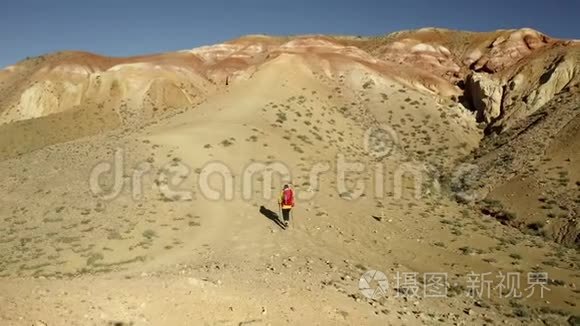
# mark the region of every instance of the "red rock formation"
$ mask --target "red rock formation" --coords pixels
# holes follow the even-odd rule
[[[257,35],[247,36],[221,44],[206,46],[178,52],[126,58],[111,58],[83,52],[64,52],[25,61],[0,71],[0,92],[6,95],[0,98],[0,123],[44,115],[70,109],[93,96],[104,95],[108,86],[114,83],[120,86],[120,97],[132,92],[146,93],[138,89],[158,85],[175,85],[179,88],[190,87],[188,93],[207,94],[226,84],[249,78],[256,69],[283,54],[308,57],[313,70],[331,68],[336,71],[350,67],[363,66],[380,76],[398,81],[410,87],[442,96],[459,95],[468,81],[465,96],[473,100],[469,105],[477,110],[482,121],[493,124],[509,115],[511,107],[525,107],[532,111],[569,83],[577,79],[578,74],[575,67],[580,60],[574,55],[566,56],[566,63],[545,76],[553,59],[550,54],[565,48],[578,48],[579,43],[556,40],[531,29],[505,30],[487,33],[464,32],[432,28],[426,28],[420,30],[397,32],[384,37],[363,38],[322,36],[272,37]],[[541,87],[540,76],[551,81],[540,92],[531,93],[529,87]],[[164,79],[162,83],[151,84],[155,79]],[[527,83],[529,78],[538,80],[538,83]],[[525,96],[532,102],[522,104]]]

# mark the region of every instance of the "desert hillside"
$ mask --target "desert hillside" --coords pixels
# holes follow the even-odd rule
[[[580,41],[553,39],[533,29],[504,30],[482,33],[426,28],[373,37],[311,35],[282,37],[251,35],[223,43],[169,53],[122,58],[70,51],[30,58],[0,70],[0,172],[5,176],[0,196],[0,325],[99,325],[284,324],[407,325],[440,324],[577,325],[580,321],[579,297],[580,191]],[[277,197],[284,183],[292,184],[298,202],[288,229],[279,222]],[[384,272],[390,281],[382,296],[368,299],[360,287],[368,270]],[[445,274],[441,296],[427,296],[427,277],[433,273]],[[470,275],[489,275],[492,288],[475,287]],[[512,289],[504,284],[506,272],[519,277]],[[399,282],[401,273],[419,278],[415,284]],[[530,275],[544,275],[544,292]]]

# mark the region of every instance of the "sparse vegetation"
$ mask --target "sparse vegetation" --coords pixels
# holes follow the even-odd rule
[[[234,138],[229,138],[231,139],[226,139],[220,142],[220,144],[224,147],[228,147],[233,145],[235,140]]]
[[[151,239],[157,236],[157,233],[154,231],[150,229],[143,231],[143,237],[148,238],[146,239]]]
[[[364,321],[379,323],[399,318],[406,323],[561,323],[573,311],[578,290],[572,287],[579,261],[574,247],[557,246],[552,240],[576,236],[573,223],[580,199],[576,152],[563,147],[575,112],[562,99],[553,110],[547,107],[560,98],[558,94],[544,106],[526,110],[528,97],[513,93],[506,84],[502,115],[491,123],[474,121],[481,114],[465,110],[472,100],[463,84],[464,95],[445,98],[436,88],[440,82],[464,78],[472,69],[457,59],[460,75],[429,78],[428,65],[406,70],[406,61],[367,64],[363,55],[351,66],[349,61],[358,51],[327,53],[346,45],[371,57],[389,50],[389,45],[408,38],[414,43],[413,32],[356,40],[346,37],[315,38],[317,48],[305,54],[264,58],[274,48],[295,38],[263,39],[258,53],[246,56],[244,51],[254,51],[252,36],[232,45],[237,53],[206,68],[207,60],[189,60],[187,75],[175,77],[173,70],[163,70],[167,62],[180,69],[181,60],[197,56],[188,52],[179,53],[179,61],[164,55],[155,58],[158,69],[138,69],[148,79],[141,96],[133,96],[123,77],[125,66],[109,69],[125,59],[107,59],[88,71],[87,85],[80,79],[64,98],[60,89],[70,74],[58,74],[63,81],[43,83],[43,71],[66,69],[58,60],[51,61],[48,69],[34,66],[38,86],[47,88],[46,93],[28,93],[40,103],[50,97],[50,115],[0,125],[0,169],[5,179],[0,188],[3,198],[0,217],[0,277],[9,281],[23,279],[20,303],[37,297],[51,303],[43,288],[45,284],[80,285],[88,279],[99,285],[127,277],[125,311],[140,313],[135,322],[151,317],[132,298],[135,285],[150,284],[149,292],[181,301],[203,287],[209,297],[231,296],[232,280],[243,280],[235,291],[256,288],[255,294],[266,294],[263,311],[268,323],[280,323],[262,280],[293,289],[292,297],[306,300],[283,311],[286,322],[298,314],[306,314],[317,293],[333,293],[323,305],[337,309],[322,309],[335,323]],[[431,268],[448,272],[447,295],[458,298],[438,301],[441,309],[427,309],[431,300],[367,300],[356,287],[367,270],[406,271],[428,258]],[[466,300],[465,272],[482,271],[550,272],[550,308],[541,300],[507,302],[494,291],[488,302]],[[245,200],[244,169],[250,162],[283,163],[290,168],[298,204],[289,230],[275,222],[280,219],[277,203],[281,183],[287,182],[274,173],[272,184],[251,190],[252,199]],[[206,162],[218,162],[232,168],[234,199],[215,203],[199,191]],[[31,98],[18,93],[0,96],[1,120],[16,119],[24,108],[34,117]],[[252,323],[260,310],[245,311],[245,306],[217,300],[216,305],[234,313],[223,322]],[[347,172],[345,188],[336,177],[338,155],[364,166],[363,172]],[[457,31],[425,31],[421,43],[430,43],[430,33],[456,57],[455,40],[444,39]],[[480,48],[487,59],[493,39],[483,33],[480,44],[468,38],[460,49]],[[389,125],[391,142],[365,142],[365,137],[378,138],[372,128]],[[519,59],[518,67],[528,67],[529,60],[555,59],[549,46],[541,54]],[[224,195],[227,184],[218,172],[208,182],[212,191]],[[457,174],[464,163],[476,166],[479,174],[472,181]],[[397,179],[405,166],[420,169],[420,183],[406,177]],[[181,189],[196,189],[191,197],[164,190],[175,186],[173,176]],[[87,89],[74,108],[67,108],[67,97]],[[27,84],[1,80],[0,88],[27,89]],[[313,179],[313,165],[329,162],[330,168]],[[191,179],[173,173],[181,167],[191,167]],[[106,316],[95,316],[90,308],[86,320],[107,322]],[[73,62],[80,67],[94,58],[88,54]],[[355,200],[357,181],[364,182],[364,193]],[[91,169],[111,167],[94,180]],[[512,113],[509,100],[516,99],[522,106]],[[530,71],[505,66],[507,72],[526,74]],[[116,148],[123,148],[123,163],[117,163]],[[263,186],[268,178],[255,176],[251,181]],[[2,294],[11,308],[15,294]],[[144,165],[152,169],[142,175],[134,172]],[[84,300],[75,288],[69,298]],[[391,65],[398,78],[386,78]],[[98,273],[117,273],[110,278],[99,278]],[[432,54],[419,51],[413,61]],[[275,71],[289,62],[291,71]],[[372,152],[390,152],[380,158],[368,153]],[[321,53],[316,52],[327,43],[334,45]],[[224,73],[232,86],[222,86]],[[140,262],[152,259],[143,272]],[[108,292],[102,298],[120,301]],[[411,74],[424,69],[416,81]],[[269,189],[273,198],[260,197]],[[180,282],[164,282],[167,275]],[[91,94],[105,94],[103,98],[93,99]],[[273,92],[261,92],[265,84]],[[479,202],[482,193],[490,197]]]
[[[520,255],[516,253],[513,253],[509,255],[509,257],[515,260],[520,260],[522,259],[521,255]]]

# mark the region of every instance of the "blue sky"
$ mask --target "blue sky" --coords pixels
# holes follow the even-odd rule
[[[202,45],[216,43],[243,35],[259,33],[281,35],[315,33],[369,35],[384,34],[399,30],[431,26],[480,31],[508,28],[531,27],[555,37],[566,38],[580,38],[580,1],[574,0],[531,1],[501,0],[469,1],[450,1],[410,0],[402,1],[358,0],[354,1],[256,0],[235,1],[215,0],[192,1],[178,0],[148,1],[112,0],[57,0],[45,1],[17,0],[6,1],[0,5],[0,67],[14,63],[26,57],[61,50],[82,50],[115,56],[126,56],[190,48]]]

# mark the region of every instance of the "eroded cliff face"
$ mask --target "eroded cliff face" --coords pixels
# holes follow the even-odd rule
[[[193,107],[211,94],[239,80],[248,80],[263,65],[281,55],[306,57],[313,71],[322,71],[327,78],[335,79],[346,71],[361,68],[380,78],[387,78],[435,97],[461,99],[465,106],[477,112],[477,118],[489,126],[488,131],[499,131],[536,110],[565,88],[578,83],[579,42],[556,40],[531,29],[507,30],[485,33],[464,32],[433,28],[399,32],[383,37],[362,38],[321,36],[273,37],[258,35],[247,36],[224,43],[171,53],[128,58],[110,58],[82,52],[63,52],[23,61],[0,71],[0,124],[41,117],[93,104],[111,110],[125,104],[137,115],[163,112],[180,107]]]
[[[479,33],[459,32],[441,29],[426,28],[421,30],[399,32],[389,35],[381,46],[362,45],[363,49],[368,47],[375,56],[383,60],[405,66],[414,66],[444,79],[454,86],[460,95],[463,104],[476,112],[477,119],[488,126],[487,132],[496,132],[510,127],[516,122],[534,112],[560,92],[577,84],[579,80],[578,67],[580,63],[580,42],[553,39],[537,31],[526,28],[518,30],[504,30],[488,33]]]
[[[165,107],[176,107],[180,105],[193,105],[199,102],[205,94],[213,91],[214,85],[193,68],[185,69],[182,64],[189,61],[195,63],[195,57],[186,58],[182,55],[167,58],[159,57],[152,57],[147,61],[136,59],[129,60],[111,59],[78,52],[49,55],[42,59],[30,59],[40,62],[36,63],[25,62],[11,72],[6,73],[0,86],[0,93],[5,94],[0,101],[0,124],[8,123],[46,116],[97,104],[103,110],[117,110],[123,104],[129,105],[137,116],[144,105],[150,101],[148,94],[163,93],[177,87],[185,94],[186,101],[180,100],[176,101],[169,97],[163,97],[164,104],[157,102],[161,109]]]
[[[580,79],[579,69],[580,57],[580,46],[559,46],[548,51],[543,51],[524,61],[518,62],[508,69],[497,73],[479,72],[472,72],[467,78],[465,92],[472,106],[477,112],[478,119],[486,123],[490,132],[498,132],[512,126],[523,118],[532,114],[549,101],[558,93],[568,90],[579,83]]]
[[[484,121],[487,125],[495,119],[499,117],[502,112],[504,89],[501,80],[497,80],[492,75],[485,73],[475,73],[475,72],[467,76],[465,92],[473,108],[477,113],[477,119],[480,121]]]

